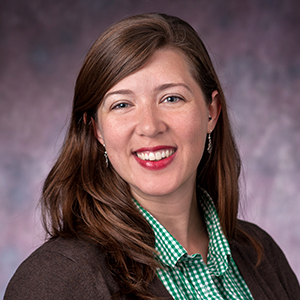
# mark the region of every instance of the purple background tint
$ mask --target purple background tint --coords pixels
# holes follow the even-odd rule
[[[53,163],[62,142],[71,107],[74,82],[87,50],[102,31],[112,23],[124,17],[137,13],[157,11],[177,15],[190,22],[208,45],[227,96],[234,127],[244,163],[243,206],[243,217],[260,225],[270,233],[284,250],[291,265],[300,279],[300,218],[300,160],[299,156],[300,138],[300,34],[300,1],[260,0],[237,1],[209,0],[182,1],[170,0],[94,0],[78,1],[9,0],[0,2],[0,136],[1,140],[0,161],[0,297],[9,279],[21,261],[42,243],[44,236],[40,223],[39,212],[36,208],[43,180]]]

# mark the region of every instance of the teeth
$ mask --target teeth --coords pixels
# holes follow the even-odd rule
[[[154,161],[155,159],[155,154],[152,152],[150,152],[149,155],[149,160]]]
[[[153,152],[137,152],[136,155],[142,160],[158,161],[162,159],[166,158],[172,155],[175,151],[176,150],[171,150],[167,149],[169,150],[165,150]]]
[[[155,154],[155,158],[156,160],[160,160],[162,158],[162,154],[160,152],[156,152]]]

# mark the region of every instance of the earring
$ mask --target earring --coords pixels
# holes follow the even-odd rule
[[[211,135],[211,131],[208,135],[208,145],[207,150],[210,155],[212,151],[212,144]]]
[[[109,163],[109,161],[107,152],[105,146],[105,144],[103,144],[103,146],[105,150],[104,154],[106,166],[108,169]]]
[[[209,114],[209,121],[213,120],[212,119],[212,118]]]

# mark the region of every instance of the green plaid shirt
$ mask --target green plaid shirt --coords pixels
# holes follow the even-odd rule
[[[209,248],[207,260],[207,264],[204,263],[201,254],[188,255],[186,250],[182,246],[157,220],[136,201],[135,202],[139,210],[152,227],[155,235],[155,247],[159,254],[157,258],[161,264],[163,268],[157,270],[157,275],[171,295],[177,300],[196,299],[253,299],[251,294],[236,265],[231,255],[229,244],[222,231],[216,209],[212,200],[206,191],[202,190],[202,194],[199,195],[199,201],[205,220],[209,237]]]

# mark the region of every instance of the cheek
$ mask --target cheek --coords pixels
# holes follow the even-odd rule
[[[199,118],[199,114],[191,116],[188,122],[186,122],[185,130],[181,134],[183,138],[183,146],[186,150],[184,151],[189,158],[190,163],[194,166],[199,164],[201,159],[203,155],[204,150],[207,136],[207,123],[201,116]]]
[[[102,130],[103,128],[103,134],[106,145],[106,149],[111,160],[113,161],[120,158],[126,152],[128,148],[129,140],[128,127],[121,125],[117,122],[111,121],[111,119],[108,123],[108,121],[103,123]]]
[[[122,136],[122,132],[121,131],[123,127],[118,126],[118,124],[113,120],[108,119],[110,118],[103,118],[100,128],[101,132],[102,131],[104,139],[107,145],[113,145],[118,138]]]
[[[206,139],[207,131],[207,123],[204,119],[205,117],[198,113],[196,114],[191,114],[186,117],[178,122],[178,127],[181,132],[181,135],[186,139],[192,144],[196,146],[197,145],[198,146],[204,143],[205,143]]]

